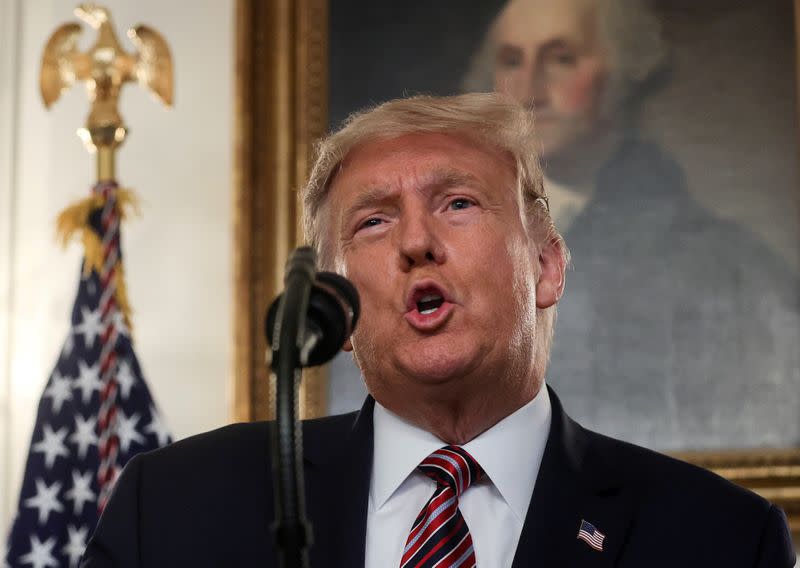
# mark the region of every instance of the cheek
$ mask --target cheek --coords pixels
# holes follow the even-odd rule
[[[383,313],[380,307],[386,304],[386,299],[380,295],[383,290],[378,278],[370,274],[364,274],[360,270],[354,275],[352,269],[348,277],[356,287],[360,297],[360,315],[358,323],[351,339],[352,344],[358,355],[359,359],[370,358],[373,351],[373,344],[376,338],[382,336],[386,326],[382,319]]]
[[[352,272],[347,276],[355,286],[359,295],[361,316],[358,326],[362,327],[361,322],[369,322],[374,320],[377,310],[376,308],[385,302],[385,286],[381,286],[380,280],[377,276],[369,274],[353,274]]]
[[[391,278],[390,269],[386,255],[370,254],[360,250],[359,253],[347,255],[342,264],[346,277],[355,285],[360,297],[361,309],[362,316],[361,321],[371,321],[380,310],[378,308],[386,305],[391,298],[393,291],[389,283]]]
[[[593,113],[598,106],[605,80],[606,72],[599,63],[591,61],[582,61],[575,72],[553,86],[552,94],[554,104],[563,112],[571,114],[582,114]]]
[[[506,240],[497,238],[495,247],[489,247],[483,250],[482,254],[477,251],[472,252],[475,272],[482,271],[482,285],[491,288],[490,298],[493,309],[497,309],[498,305],[502,305],[504,309],[498,311],[499,315],[508,315],[512,321],[524,316],[527,305],[535,305],[535,277],[530,261],[530,253],[526,242],[522,236]],[[498,298],[504,299],[498,304]]]
[[[521,99],[523,94],[522,89],[524,88],[522,78],[520,77],[521,73],[501,68],[497,68],[494,73],[494,90],[497,92],[507,94],[517,99]]]

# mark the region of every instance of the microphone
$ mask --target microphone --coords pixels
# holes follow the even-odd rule
[[[297,395],[301,379],[300,368],[321,364],[333,358],[353,331],[358,320],[360,305],[358,294],[354,286],[342,276],[334,273],[316,271],[316,253],[311,247],[300,247],[292,252],[287,262],[283,293],[272,302],[265,319],[265,333],[272,348],[271,369],[275,377],[275,420],[271,428],[271,445],[276,519],[273,528],[280,568],[308,568],[308,548],[313,540],[312,528],[305,515],[305,501],[302,448],[302,431],[297,414]]]
[[[304,330],[300,348],[300,363],[302,367],[321,365],[334,357],[355,329],[360,313],[360,303],[357,290],[351,282],[339,274],[324,271],[316,273],[312,283],[302,325]],[[274,346],[274,338],[280,336],[280,323],[279,310],[292,308],[282,307],[283,293],[272,302],[265,321],[265,330],[269,343]],[[308,275],[308,265],[295,268]],[[291,265],[286,272],[292,273]]]

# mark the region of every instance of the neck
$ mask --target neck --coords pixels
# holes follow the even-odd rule
[[[496,389],[492,392],[486,393],[485,374],[482,389],[471,392],[466,388],[455,389],[450,385],[417,385],[400,397],[381,396],[387,393],[376,392],[372,395],[386,408],[404,419],[433,434],[448,444],[463,445],[490,428],[529,402],[536,396],[543,385],[543,379],[521,381],[511,389]],[[494,384],[510,384],[498,381]],[[411,392],[416,389],[423,392]]]

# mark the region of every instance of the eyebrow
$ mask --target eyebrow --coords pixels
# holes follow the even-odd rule
[[[342,218],[345,222],[353,217],[356,212],[373,204],[388,200],[390,193],[389,187],[381,186],[369,187],[360,192],[353,204],[344,211]]]
[[[447,168],[436,168],[424,176],[423,180],[415,190],[420,191],[428,191],[439,189],[462,186],[480,188],[484,186],[477,177],[469,173]],[[357,197],[354,202],[344,213],[344,219],[349,219],[358,211],[370,205],[388,200],[392,192],[391,188],[384,186],[367,186]]]
[[[516,54],[523,52],[523,48],[520,47],[511,43],[504,42],[497,44],[496,49],[496,53],[511,53]]]

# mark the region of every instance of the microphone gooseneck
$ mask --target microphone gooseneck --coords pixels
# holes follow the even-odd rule
[[[283,568],[308,568],[308,547],[312,541],[312,529],[305,516],[305,501],[302,462],[302,435],[297,413],[297,402],[302,367],[321,364],[333,358],[353,331],[358,319],[360,305],[356,288],[342,276],[327,272],[316,273],[316,254],[310,247],[300,247],[291,254],[287,262],[284,282],[285,290],[270,306],[265,322],[265,332],[272,347],[271,368],[276,377],[276,414],[271,437],[273,459],[274,491],[276,503],[276,520],[273,528],[279,555],[279,565]]]

